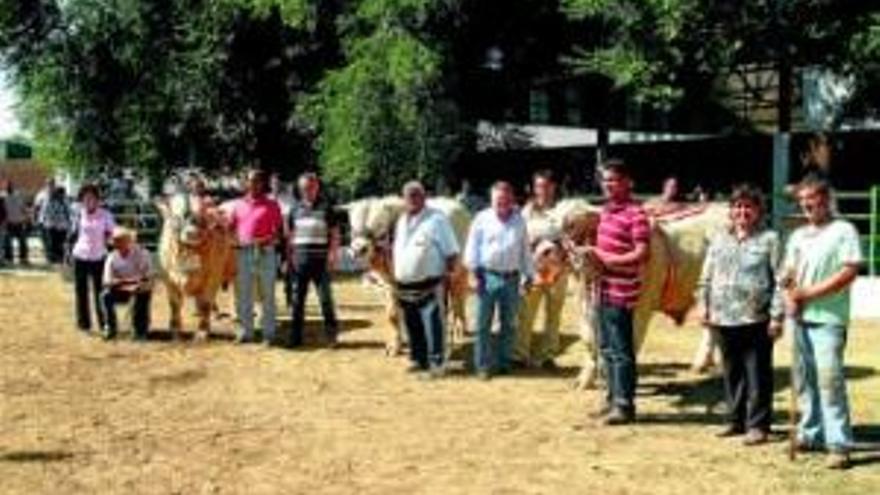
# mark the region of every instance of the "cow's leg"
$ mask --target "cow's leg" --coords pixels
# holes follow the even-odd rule
[[[465,337],[467,330],[466,303],[467,292],[465,287],[457,287],[450,295],[450,301],[453,319],[452,317],[453,325],[452,326],[453,336],[456,342],[462,342]]]
[[[393,357],[400,355],[402,351],[401,332],[401,317],[399,307],[392,297],[389,293],[386,307],[386,311],[389,323],[386,333],[385,339],[386,355]]]
[[[166,286],[168,295],[170,316],[169,327],[172,340],[176,340],[177,339],[182,328],[182,317],[183,295],[182,291],[175,284],[167,284]]]
[[[211,312],[213,305],[213,297],[201,297],[201,296],[196,299],[196,304],[199,320],[198,325],[198,329],[195,335],[195,340],[200,341],[206,341],[210,335],[211,319]]]
[[[637,357],[647,337],[647,332],[650,320],[654,312],[653,308],[659,307],[659,302],[640,300],[635,308],[633,318],[633,336],[634,352]]]
[[[716,330],[709,328],[703,328],[701,341],[695,353],[692,363],[692,370],[697,373],[707,373],[716,365],[715,355],[718,348],[718,336]]]
[[[574,387],[578,390],[596,389],[599,377],[598,336],[598,324],[596,310],[594,302],[590,296],[590,288],[581,289],[582,320],[581,325],[581,337],[587,348],[581,367],[580,371],[574,382]]]

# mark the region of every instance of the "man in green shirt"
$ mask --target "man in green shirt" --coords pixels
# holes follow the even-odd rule
[[[797,352],[798,391],[802,416],[798,428],[798,448],[804,451],[827,449],[829,453],[829,467],[841,470],[850,466],[849,453],[853,440],[844,371],[844,354],[850,310],[850,288],[863,261],[857,231],[850,222],[832,217],[831,192],[828,183],[817,177],[807,177],[799,186],[797,192],[798,201],[808,223],[794,232],[789,239],[782,271],[792,282],[785,291],[787,313],[794,321]]]

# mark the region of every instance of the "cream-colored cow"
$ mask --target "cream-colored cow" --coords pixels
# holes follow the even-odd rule
[[[235,271],[234,239],[223,214],[216,207],[201,208],[190,195],[180,194],[156,204],[163,218],[163,225],[159,243],[159,261],[162,277],[167,290],[170,308],[170,330],[175,338],[182,328],[182,308],[186,297],[194,297],[199,318],[197,338],[203,339],[209,336],[211,319],[217,294],[221,287],[233,280]]]
[[[692,215],[669,222],[660,222],[653,226],[649,250],[649,259],[643,270],[642,292],[634,311],[634,342],[636,354],[643,347],[651,317],[657,312],[664,312],[680,325],[695,302],[695,290],[708,245],[708,240],[716,230],[726,225],[728,214],[727,205],[711,204],[694,211]],[[557,207],[563,226],[571,260],[582,283],[580,293],[582,312],[581,334],[587,344],[588,351],[575,384],[579,388],[589,388],[595,385],[598,374],[598,353],[594,320],[595,298],[595,283],[599,270],[580,254],[578,248],[595,243],[600,210],[583,200],[568,200],[560,203]]]

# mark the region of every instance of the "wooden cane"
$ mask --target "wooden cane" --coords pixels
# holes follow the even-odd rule
[[[791,350],[790,381],[789,408],[788,456],[790,461],[794,461],[797,457],[798,445],[797,437],[798,409],[798,388],[799,378],[797,370],[798,364],[798,355],[797,332],[800,331],[795,318],[791,317],[786,319],[786,325],[790,330],[792,343]]]
[[[799,352],[797,340],[797,332],[801,331],[797,322],[797,315],[789,311],[791,308],[785,308],[786,314],[786,318],[784,327],[789,329],[791,339],[790,391],[788,409],[789,416],[788,447],[788,455],[790,462],[796,459],[798,451],[797,428],[799,412],[798,407],[798,391],[800,379],[798,372]],[[783,290],[788,291],[793,290],[795,286],[793,274],[790,274],[783,279]]]

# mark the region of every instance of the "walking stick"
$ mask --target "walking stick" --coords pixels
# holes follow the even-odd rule
[[[791,317],[786,319],[786,325],[790,330],[792,343],[791,350],[790,380],[789,409],[788,455],[790,462],[796,459],[798,447],[797,443],[798,403],[798,391],[799,375],[797,369],[799,360],[798,355],[797,333],[799,330],[795,318]]]
[[[798,393],[800,378],[798,371],[799,361],[799,352],[797,340],[797,332],[801,331],[797,322],[797,315],[789,312],[790,308],[785,308],[786,313],[786,317],[784,326],[790,330],[791,340],[790,388],[788,410],[789,415],[788,448],[788,457],[791,462],[796,459],[798,450],[797,431],[798,417],[799,413],[798,406]],[[788,291],[794,289],[795,285],[793,274],[789,274],[783,280],[783,290]]]

